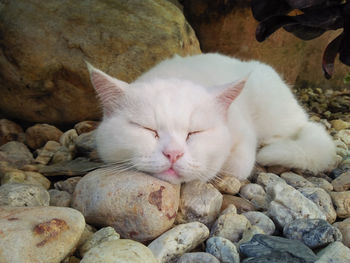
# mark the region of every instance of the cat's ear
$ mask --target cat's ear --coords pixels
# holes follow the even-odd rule
[[[85,61],[86,64],[89,71],[91,82],[100,100],[103,107],[103,112],[105,117],[110,116],[115,110],[118,105],[118,101],[124,95],[125,91],[129,84],[127,83],[112,77],[98,69],[94,68],[92,65]]]
[[[239,80],[234,82],[222,85],[219,87],[215,87],[221,91],[216,95],[215,99],[219,106],[220,106],[226,113],[232,102],[236,99],[241,92],[247,80],[248,79],[242,79],[244,80]]]

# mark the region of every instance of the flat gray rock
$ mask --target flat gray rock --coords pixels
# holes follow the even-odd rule
[[[221,263],[239,263],[240,259],[239,254],[235,245],[229,240],[225,238],[221,237],[210,237],[206,242],[206,251],[214,256],[219,259]]]

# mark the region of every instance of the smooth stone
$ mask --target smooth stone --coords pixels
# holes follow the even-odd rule
[[[74,191],[79,181],[82,177],[76,176],[78,177],[72,177],[67,179],[63,181],[59,181],[54,184],[55,189],[68,192],[68,193],[73,194]]]
[[[278,175],[271,173],[260,173],[257,178],[257,184],[261,185],[262,186],[266,189],[267,186],[272,183],[272,184],[281,183],[286,183],[284,179],[280,178]]]
[[[330,122],[333,128],[338,131],[349,128],[350,126],[350,122],[347,122],[340,119],[335,119],[337,120],[331,120]]]
[[[54,155],[58,150],[61,146],[60,143],[59,143],[55,141],[48,141],[41,150],[38,155],[35,159],[35,162],[41,164],[45,165],[48,164]]]
[[[46,177],[39,173],[35,172],[18,170],[14,169],[4,173],[3,177],[1,179],[1,184],[12,183],[16,183],[31,184],[41,186],[45,188],[45,189],[49,189],[51,184],[51,183]]]
[[[333,205],[330,195],[325,190],[321,188],[317,188],[313,187],[314,188],[299,188],[298,190],[306,197],[315,203],[318,207],[324,214],[326,218],[329,223],[333,223],[336,219],[336,212]]]
[[[140,243],[132,240],[126,239],[118,239],[104,242],[94,247],[88,251],[80,262],[81,263],[137,263],[158,263],[151,251],[147,247]]]
[[[119,172],[112,168],[99,169],[89,173],[79,180],[74,192],[72,202],[72,207],[80,211],[84,214],[86,220],[89,224],[101,226],[111,226],[124,238],[131,238],[134,240],[143,241],[152,240],[170,228],[174,222],[179,203],[180,191],[180,185],[174,185],[143,173],[132,171]]]
[[[55,164],[63,162],[71,161],[73,159],[74,155],[74,153],[67,148],[63,146],[61,146],[54,154],[50,162],[50,164]]]
[[[342,234],[343,239],[342,240],[345,246],[350,247],[350,218],[348,218],[344,220],[339,222],[334,223],[333,226],[334,226],[339,229]]]
[[[220,212],[221,207],[223,198],[222,194],[211,184],[196,180],[188,183],[182,184],[181,189],[179,209],[177,213],[176,222],[179,223],[186,223],[196,221],[200,222],[208,226],[212,224],[217,217]]]
[[[348,172],[343,173],[332,181],[332,186],[333,184],[334,191],[340,192],[349,190],[350,188],[350,171],[346,171]]]
[[[74,129],[70,129],[62,134],[59,141],[60,141],[60,144],[68,149],[70,152],[75,151],[76,144],[76,140],[78,136],[78,134],[76,130]]]
[[[237,214],[237,209],[233,204],[229,204],[220,214],[220,216],[222,215],[231,213],[232,214]]]
[[[240,190],[240,196],[250,201],[254,206],[256,208],[259,210],[267,210],[268,206],[268,202],[265,190],[264,189],[261,185],[252,183],[251,183],[244,185]]]
[[[242,237],[238,243],[238,246],[243,243],[249,242],[253,237],[254,235],[259,234],[265,234],[263,230],[260,227],[256,226],[250,226],[243,232]]]
[[[289,168],[282,166],[278,165],[275,165],[267,167],[267,171],[268,173],[272,173],[278,175],[279,175],[290,170]]]
[[[285,252],[281,252],[275,251],[270,254],[257,257],[252,257],[244,259],[241,263],[305,263],[305,261],[301,258],[297,258]]]
[[[73,176],[84,175],[91,171],[92,171],[102,166],[103,166],[103,164],[99,162],[93,162],[88,160],[88,159],[81,157],[75,159],[70,161],[66,161],[42,167],[39,171],[41,173],[46,176]]]
[[[75,124],[74,128],[76,131],[78,135],[92,131],[96,129],[99,123],[100,122],[92,121],[83,121],[76,124]]]
[[[177,261],[176,263],[220,263],[220,261],[214,256],[208,253],[202,252],[194,252],[190,253],[186,253],[181,256]]]
[[[1,160],[5,161],[14,166],[19,167],[28,164],[33,163],[34,159],[32,154],[29,150],[26,145],[20,142],[14,141],[12,141],[0,146],[0,160]]]
[[[152,241],[148,246],[151,250],[156,258],[160,263],[175,263],[179,257],[185,253],[190,251],[196,247],[207,239],[209,235],[209,229],[203,224],[199,222],[190,222],[192,223],[182,224],[176,226],[164,233],[159,237]]]
[[[240,189],[241,185],[241,183],[236,177],[229,175],[221,175],[215,180],[214,185],[221,193],[234,195],[238,193]]]
[[[49,206],[50,197],[49,193],[41,186],[25,184],[13,183],[8,183],[0,186],[0,206],[23,207],[45,206]]]
[[[298,240],[302,242],[309,247],[313,249],[321,247],[333,242],[342,240],[342,235],[338,228],[331,226],[327,221],[318,219],[297,219],[292,222],[284,226],[283,231],[283,235],[289,239]]]
[[[239,248],[242,254],[247,257],[261,258],[265,260],[269,258],[280,257],[283,255],[289,256],[295,259],[295,261],[288,261],[291,262],[297,262],[312,263],[316,260],[316,256],[313,251],[301,242],[297,240],[292,240],[280,237],[258,234],[257,233],[250,241],[246,243],[241,244]],[[248,262],[284,262],[282,261],[274,261],[245,261]]]
[[[336,208],[337,217],[344,218],[350,217],[350,191],[345,191],[343,192],[330,192],[330,195],[332,199],[333,203]]]
[[[1,216],[0,221],[1,236],[0,241],[1,252],[0,255],[0,262],[17,262],[57,263],[60,262],[70,254],[75,248],[84,229],[85,223],[84,218],[80,212],[70,208],[50,207],[0,207],[0,212]]]
[[[249,201],[243,198],[235,196],[223,194],[223,200],[221,210],[223,210],[227,208],[230,204],[233,204],[236,208],[238,213],[240,214],[245,212],[252,211],[256,210],[256,209],[253,204]]]
[[[96,232],[85,241],[79,248],[79,253],[82,258],[91,248],[95,247],[100,244],[107,241],[116,240],[120,239],[120,235],[111,227],[106,227],[102,228]]]
[[[269,206],[268,213],[271,218],[281,227],[287,224],[296,219],[301,218],[307,218],[326,219],[326,217],[316,204],[304,196],[298,191],[291,186],[285,183],[278,183],[274,184],[267,185],[267,193],[272,201]]]
[[[26,129],[25,133],[26,139],[26,144],[32,149],[37,149],[43,146],[49,141],[55,141],[59,142],[59,140],[63,132],[54,126],[47,124],[34,124],[36,125],[30,127]]]
[[[336,139],[340,139],[342,141],[348,146],[350,146],[350,130],[342,130],[338,132],[335,136]]]
[[[12,121],[5,119],[0,119],[0,146],[8,142],[12,141],[16,141],[21,140],[21,138],[23,134],[23,129],[19,125]]]
[[[49,190],[48,190],[50,197],[50,206],[65,207],[69,207],[71,202],[71,198],[72,198],[71,194],[65,191],[61,191],[56,189],[51,189]]]
[[[236,247],[231,241],[225,238],[221,237],[210,237],[206,242],[206,252],[211,254],[217,258],[222,263],[239,263],[240,261],[240,257]]]
[[[328,191],[332,191],[333,189],[333,185],[325,179],[324,178],[316,177],[308,177],[307,180],[314,184],[315,187],[324,189],[324,190]]]
[[[248,219],[252,226],[256,226],[260,228],[264,231],[264,233],[268,235],[272,235],[275,231],[275,225],[271,219],[263,213],[256,211],[249,211],[242,214]]]
[[[287,184],[288,184],[297,189],[299,188],[306,187],[314,187],[314,185],[306,179],[303,177],[297,174],[290,172],[286,172],[281,174],[281,178],[285,180]]]
[[[85,227],[77,245],[78,248],[84,244],[87,240],[89,240],[94,233],[95,231],[96,233],[96,229],[88,224],[85,224]]]
[[[89,132],[80,134],[76,139],[75,142],[77,150],[78,153],[82,155],[87,156],[92,152],[96,150],[96,142],[95,137],[96,135],[95,130]]]
[[[328,246],[317,253],[318,260],[314,262],[316,263],[345,263],[350,262],[350,249],[347,247],[341,242],[337,241],[329,245]]]
[[[250,222],[248,220],[245,216],[237,214],[229,213],[225,213],[227,214],[220,215],[213,225],[211,229],[210,234],[211,237],[215,236],[219,236],[227,239],[231,241],[232,242],[238,242],[242,237],[244,231],[251,226]]]

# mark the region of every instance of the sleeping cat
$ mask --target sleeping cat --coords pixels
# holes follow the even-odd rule
[[[245,62],[218,54],[203,54],[187,57],[176,56],[162,62],[129,84],[108,75],[88,64],[92,83],[100,99],[104,113],[103,120],[97,130],[96,139],[99,155],[104,162],[128,169],[136,169],[172,183],[179,183],[199,179],[205,181],[215,178],[218,174],[229,174],[241,180],[249,177],[256,161],[262,165],[281,165],[286,167],[306,169],[315,173],[331,168],[335,158],[335,147],[332,140],[323,127],[308,120],[308,116],[294,98],[289,88],[271,67],[256,61]]]

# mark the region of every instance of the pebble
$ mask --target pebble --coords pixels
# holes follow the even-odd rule
[[[242,237],[240,241],[238,242],[238,246],[243,243],[249,242],[253,237],[254,235],[259,234],[265,234],[263,230],[260,227],[256,226],[251,226],[244,230]]]
[[[334,223],[333,226],[334,226],[339,229],[342,234],[343,239],[342,240],[343,243],[348,247],[350,247],[350,218],[348,218],[344,220],[339,222]]]
[[[34,159],[32,154],[29,150],[26,145],[20,142],[14,141],[12,141],[0,146],[0,160],[3,160],[14,166],[19,167],[23,166],[24,165],[33,163]]]
[[[311,182],[314,186],[314,187],[321,188],[327,191],[332,191],[333,189],[333,185],[325,179],[324,178],[316,177],[308,177],[307,180]]]
[[[291,185],[292,186],[297,189],[299,188],[306,187],[314,187],[314,185],[306,179],[303,177],[297,174],[290,172],[286,172],[281,174],[281,178],[285,180],[287,184]]]
[[[75,248],[84,229],[85,223],[84,218],[81,213],[71,208],[49,207],[0,207],[0,226],[1,232],[0,245],[1,249],[0,258],[0,262],[26,262],[49,263],[58,263],[65,259]]]
[[[143,241],[151,240],[158,236],[170,228],[174,222],[179,203],[180,191],[180,185],[173,185],[149,175],[134,171],[123,172],[119,172],[111,168],[107,169],[99,169],[89,173],[79,180],[74,192],[72,202],[72,207],[80,211],[84,214],[86,220],[89,224],[103,226],[113,226],[118,233],[124,238],[129,238],[134,240]]]
[[[338,132],[335,136],[336,139],[340,139],[342,141],[348,146],[350,146],[350,130],[342,130]]]
[[[8,183],[0,186],[0,206],[24,207],[25,206],[29,207],[38,206],[49,206],[50,197],[49,193],[42,187],[35,185],[24,184],[14,183]]]
[[[261,185],[252,183],[251,183],[244,185],[240,190],[240,196],[250,201],[256,209],[261,210],[267,210],[268,206],[268,203],[266,193],[264,189]]]
[[[186,253],[181,256],[176,263],[220,263],[220,262],[217,258],[212,255],[208,253],[202,252],[194,252],[190,253]]]
[[[283,231],[284,236],[290,239],[302,241],[306,245],[312,249],[322,247],[333,242],[342,240],[342,235],[340,231],[335,227],[329,224],[327,221],[319,219],[297,219],[292,222],[284,226]]]
[[[70,152],[75,151],[76,145],[76,140],[78,136],[77,131],[74,129],[70,129],[62,134],[59,140],[61,145],[68,149]]]
[[[58,142],[54,141],[48,141],[41,150],[38,155],[35,159],[35,162],[41,164],[45,165],[48,164],[54,155],[58,150],[60,148],[60,144]]]
[[[215,186],[221,193],[234,195],[238,193],[240,189],[241,185],[241,183],[236,177],[228,175],[220,175],[220,177],[216,179],[214,184]]]
[[[200,222],[208,226],[212,224],[217,217],[220,211],[222,204],[223,197],[221,193],[212,185],[207,183],[196,180],[182,185],[181,189],[179,209],[177,213],[176,222],[179,223],[186,223],[196,221]]]
[[[345,218],[350,217],[350,191],[345,191],[343,192],[330,192],[331,197],[334,205],[335,205],[336,209],[337,216],[341,218]]]
[[[25,132],[26,140],[26,144],[32,149],[38,149],[45,145],[48,141],[55,141],[59,142],[59,140],[63,132],[54,126],[47,124],[35,124],[35,125],[28,128]]]
[[[289,168],[278,165],[274,165],[267,167],[267,171],[268,173],[272,173],[278,175],[279,175],[290,170]]]
[[[265,234],[270,235],[272,235],[275,231],[275,225],[271,219],[263,213],[256,211],[249,211],[242,214],[249,220],[249,221],[252,226],[256,226],[263,230]]]
[[[348,171],[343,173],[332,181],[332,186],[333,184],[334,191],[340,192],[349,190],[350,188],[350,171]]]
[[[280,183],[286,183],[284,179],[280,178],[278,175],[271,173],[260,173],[257,178],[257,183],[265,188],[270,184],[273,183],[273,184]]]
[[[340,119],[336,119],[338,120],[331,120],[330,122],[333,128],[338,131],[349,128],[350,127],[350,123],[342,120]]]
[[[84,256],[80,263],[116,263],[114,262],[123,263],[158,263],[158,262],[152,253],[147,247],[140,243],[129,239],[118,239],[104,242],[94,247],[87,252]]]
[[[152,241],[148,246],[151,250],[156,258],[160,263],[175,263],[179,257],[185,253],[190,251],[196,247],[207,239],[209,235],[209,230],[204,224],[197,222],[190,222],[192,223],[182,224],[176,226],[164,233],[159,237]]]
[[[80,134],[76,139],[75,142],[76,147],[79,154],[85,156],[89,156],[91,152],[96,151],[95,131],[94,130],[89,132]]]
[[[215,236],[219,236],[227,239],[231,241],[232,242],[238,242],[242,237],[243,233],[247,228],[251,226],[250,222],[249,221],[245,216],[237,214],[230,213],[226,213],[224,214],[219,216],[217,220],[215,222],[211,229],[210,234],[211,237]]]
[[[13,141],[21,141],[23,137],[23,130],[19,125],[12,121],[5,119],[0,119],[0,146],[8,142]]]
[[[12,183],[18,183],[29,184],[38,185],[44,187],[45,189],[49,189],[51,183],[46,177],[39,173],[35,172],[18,170],[19,169],[12,169],[6,172],[5,172],[1,179],[1,184]]]
[[[221,210],[223,210],[227,208],[230,204],[233,204],[236,208],[238,213],[244,213],[244,212],[256,210],[256,209],[253,204],[249,201],[243,198],[235,196],[223,194],[223,200]]]
[[[314,262],[316,263],[346,263],[350,262],[350,249],[342,244],[342,243],[338,241],[329,245],[325,248],[318,252],[317,256],[318,260]]]
[[[268,213],[277,224],[281,227],[291,222],[296,219],[301,218],[313,218],[326,219],[326,216],[320,210],[317,205],[307,198],[305,197],[298,191],[291,186],[287,184],[283,183],[269,184],[267,188],[267,193],[272,201],[269,206]]]
[[[206,252],[211,254],[217,258],[222,263],[239,263],[240,261],[240,257],[236,247],[231,241],[225,238],[221,237],[210,237],[206,242]]]
[[[75,124],[74,128],[79,136],[81,134],[83,133],[86,133],[96,129],[99,123],[95,121],[83,121],[76,124]]]
[[[72,160],[74,156],[74,153],[67,148],[63,146],[61,146],[54,154],[50,162],[50,164],[56,164],[62,162],[67,162]]]
[[[112,227],[104,227],[99,230],[92,235],[78,248],[80,256],[82,257],[92,248],[104,242],[113,240],[117,240],[121,237],[120,236]]]
[[[71,194],[65,191],[61,191],[56,189],[51,189],[49,190],[48,190],[50,197],[50,206],[65,207],[69,207],[71,202]]]
[[[280,237],[260,234],[256,234],[250,241],[246,243],[241,244],[239,248],[241,253],[245,256],[254,258],[254,260],[246,260],[241,262],[276,262],[281,263],[285,262],[306,263],[314,263],[316,257],[312,250],[306,246],[301,242],[296,240],[292,240]]]
[[[68,192],[68,193],[73,194],[74,191],[78,182],[79,182],[82,177],[76,176],[78,177],[72,177],[67,179],[63,181],[59,181],[54,184],[55,189]]]
[[[39,172],[46,176],[74,176],[83,175],[100,167],[104,165],[103,164],[99,162],[93,162],[83,157],[79,157],[75,159],[70,161],[66,161],[46,166],[40,168]]]
[[[329,223],[333,223],[336,219],[336,212],[333,205],[330,195],[323,189],[322,188],[318,188],[312,187],[314,188],[302,188],[298,189],[302,194],[316,204],[319,209],[323,212],[326,217],[326,218]]]

